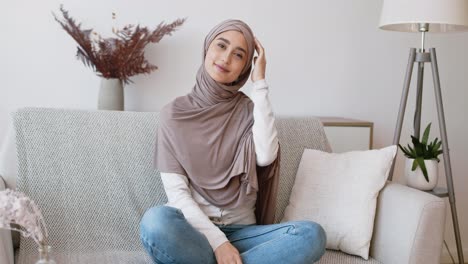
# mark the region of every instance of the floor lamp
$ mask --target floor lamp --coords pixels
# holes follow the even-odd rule
[[[447,190],[436,189],[430,193],[442,197],[448,196],[451,210],[459,263],[464,263],[463,252],[460,235],[455,200],[449,151],[440,84],[437,61],[435,48],[430,48],[429,51],[425,50],[424,44],[426,32],[445,32],[468,31],[468,0],[384,0],[382,10],[380,23],[379,27],[384,30],[421,33],[421,48],[417,50],[415,48],[411,48],[403,89],[398,116],[397,123],[394,134],[393,144],[399,144],[402,126],[408,95],[414,63],[418,64],[417,73],[416,110],[414,116],[414,136],[419,138],[420,132],[422,101],[424,67],[425,63],[430,63],[432,70],[434,88],[443,152],[444,165],[447,185]],[[392,180],[395,161],[389,175],[389,180]]]

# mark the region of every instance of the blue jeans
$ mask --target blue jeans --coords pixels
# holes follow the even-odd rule
[[[222,225],[218,226],[226,235],[233,246],[237,248],[244,264],[279,263],[312,263],[318,261],[325,252],[326,238],[325,232],[319,224],[309,221],[294,221],[284,223],[268,225]],[[140,224],[141,240],[146,250],[156,263],[189,263],[193,264],[216,263],[215,255],[208,241],[204,235],[191,226],[185,218],[181,210],[167,206],[158,206],[149,209],[144,215]]]

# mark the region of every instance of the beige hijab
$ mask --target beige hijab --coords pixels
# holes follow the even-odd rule
[[[249,78],[252,66],[252,60],[254,53],[254,36],[248,25],[239,20],[226,20],[214,27],[205,38],[203,53],[203,61],[210,44],[218,34],[230,30],[235,30],[242,33],[248,44],[248,61],[237,80],[230,85],[221,84],[212,79],[206,71],[203,63],[198,71],[195,85],[189,94],[177,98],[161,110],[154,160],[155,168],[162,172],[169,173],[177,173],[187,176],[194,189],[213,205],[225,209],[234,208],[249,200],[257,198],[256,209],[257,223],[266,224],[273,223],[276,203],[276,193],[279,171],[279,156],[271,165],[264,167],[256,167],[256,159],[252,133],[253,117],[253,102],[242,92],[238,91]]]

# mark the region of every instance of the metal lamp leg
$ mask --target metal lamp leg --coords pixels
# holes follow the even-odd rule
[[[407,101],[413,68],[414,63],[416,55],[416,49],[411,47],[410,52],[404,85],[400,102],[400,106],[397,120],[397,124],[394,132],[393,145],[399,145],[400,138],[403,122]],[[387,180],[392,181],[395,164],[397,155],[395,155],[390,172]]]
[[[424,71],[424,61],[419,61],[418,64],[417,86],[416,101],[416,105],[414,117],[414,136],[417,138],[421,137],[420,136],[420,125],[421,121],[422,105],[423,85]]]
[[[435,95],[437,107],[438,118],[442,143],[443,151],[444,165],[446,178],[450,204],[451,208],[453,224],[456,241],[459,263],[464,263],[463,252],[458,222],[458,218],[456,209],[455,198],[452,176],[448,142],[446,130],[445,120],[442,99],[438,69],[436,54],[435,48],[431,48],[430,51],[433,78]]]

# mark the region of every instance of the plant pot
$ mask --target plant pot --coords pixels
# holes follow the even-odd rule
[[[114,78],[110,79],[102,78],[101,81],[99,93],[98,98],[98,110],[107,110],[124,111],[124,89],[122,81]]]
[[[423,172],[419,166],[418,166],[415,171],[411,170],[414,160],[415,159],[406,158],[405,170],[405,174],[407,185],[414,188],[425,191],[434,189],[437,184],[438,178],[438,164],[437,160],[433,159],[428,160],[424,160],[427,171],[429,182],[425,179]]]

